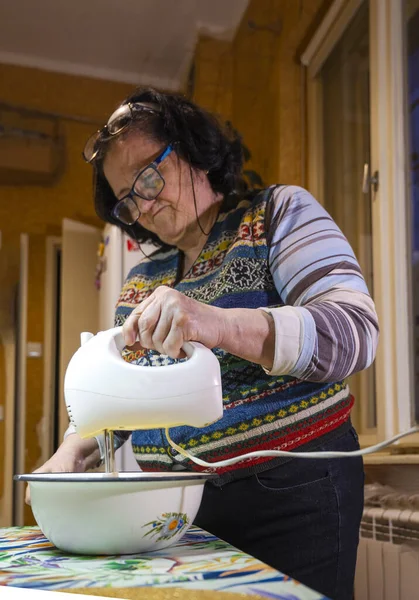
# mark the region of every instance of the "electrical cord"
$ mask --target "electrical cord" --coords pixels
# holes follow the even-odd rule
[[[342,451],[297,452],[276,450],[256,451],[244,454],[233,458],[220,461],[211,462],[207,462],[194,456],[174,442],[171,438],[169,432],[169,428],[165,427],[165,433],[167,440],[173,449],[183,456],[189,459],[199,466],[213,468],[227,467],[242,461],[256,458],[285,457],[309,459],[320,459],[341,458],[358,457],[377,452],[393,444],[402,438],[419,432],[419,426],[415,426],[404,432],[400,433],[389,439],[372,446],[359,450],[346,452]]]

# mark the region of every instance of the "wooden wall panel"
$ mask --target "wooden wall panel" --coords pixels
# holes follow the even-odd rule
[[[234,41],[229,43],[203,38],[199,41],[196,54],[194,99],[210,110],[231,121],[241,134],[252,155],[251,167],[260,173],[267,184],[278,183],[301,184],[303,177],[303,150],[306,144],[302,116],[304,111],[302,77],[298,55],[308,37],[330,4],[330,0],[251,0]]]

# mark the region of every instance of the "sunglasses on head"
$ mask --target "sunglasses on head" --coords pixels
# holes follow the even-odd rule
[[[117,135],[124,131],[135,119],[138,114],[142,112],[148,112],[153,114],[157,114],[161,111],[157,104],[143,102],[145,103],[134,102],[121,105],[110,117],[104,127],[90,136],[85,145],[83,152],[83,157],[86,162],[90,163],[94,160],[98,153],[100,148],[100,142]]]

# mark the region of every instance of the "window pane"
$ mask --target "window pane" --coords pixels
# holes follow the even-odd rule
[[[419,420],[419,0],[411,0],[406,2],[407,30],[407,69],[409,149],[410,162],[409,187],[411,200],[412,246],[412,273],[413,309],[415,329],[414,341],[415,347],[415,418]]]
[[[368,3],[364,2],[329,57],[322,70],[323,112],[324,133],[323,137],[325,174],[324,185],[324,199],[326,208],[342,230],[349,241],[357,257],[370,291],[373,291],[371,200],[370,188],[364,194],[362,187],[364,164],[370,164],[370,104],[369,81],[370,72],[369,31],[369,18]],[[366,371],[351,377],[349,382],[356,401],[354,413],[358,426],[363,433],[376,427],[376,411],[374,377],[374,366]]]

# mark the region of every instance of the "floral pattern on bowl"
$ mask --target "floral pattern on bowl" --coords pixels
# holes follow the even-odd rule
[[[183,513],[165,513],[156,520],[145,524],[144,527],[151,527],[151,529],[145,533],[145,536],[155,537],[156,536],[161,540],[169,540],[189,526],[189,523],[187,515]]]

